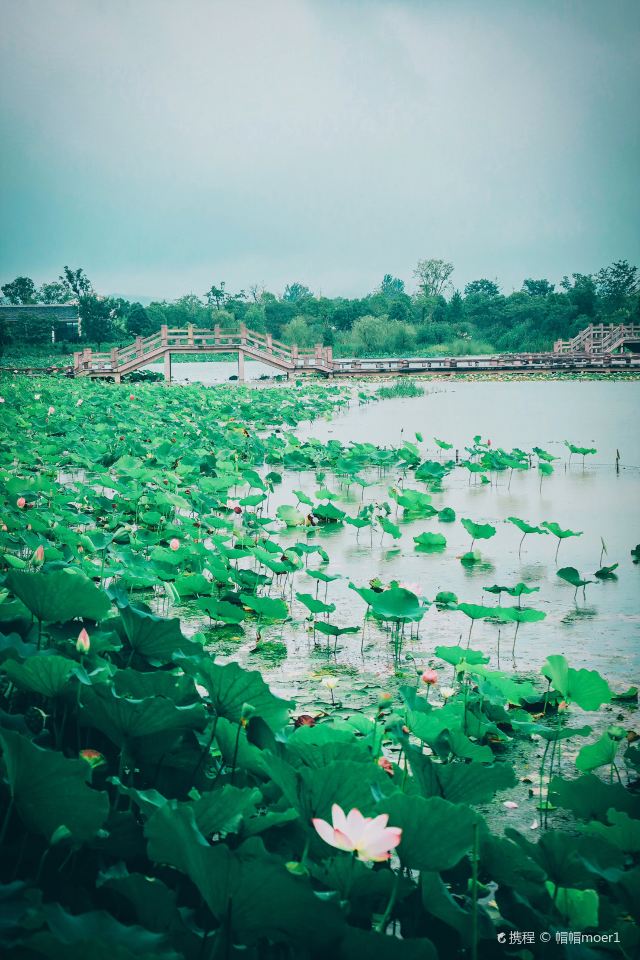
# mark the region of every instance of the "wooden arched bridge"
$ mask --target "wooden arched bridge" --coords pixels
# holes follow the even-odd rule
[[[306,374],[317,374],[327,377],[353,375],[443,373],[482,371],[515,371],[522,372],[576,370],[640,369],[640,353],[614,352],[626,346],[640,349],[640,324],[592,325],[572,340],[556,342],[553,352],[454,357],[350,359],[334,358],[331,346],[316,345],[312,350],[282,343],[269,335],[250,330],[243,325],[236,331],[223,331],[219,327],[209,330],[189,326],[185,329],[171,329],[165,326],[149,337],[138,337],[131,345],[106,352],[95,352],[90,347],[74,354],[73,375],[97,378],[112,378],[118,383],[124,375],[163,359],[165,380],[170,383],[172,374],[172,355],[177,354],[238,354],[238,380],[244,380],[245,357],[274,367],[291,378]]]

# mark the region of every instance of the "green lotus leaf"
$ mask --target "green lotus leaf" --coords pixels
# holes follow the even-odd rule
[[[597,453],[597,450],[594,448],[589,448],[577,446],[572,444],[565,440],[565,446],[569,449],[572,454],[576,454],[584,456]]]
[[[91,839],[102,826],[109,812],[109,802],[107,793],[94,790],[88,785],[92,768],[83,760],[66,759],[61,753],[42,749],[18,733],[2,729],[0,736],[6,773],[12,797],[19,815],[29,830],[42,836],[49,842],[58,829],[64,826],[75,840],[81,841]]]
[[[271,620],[285,620],[289,615],[289,610],[285,601],[279,598],[260,597],[250,594],[243,593],[241,596],[242,603],[261,617]]]
[[[474,761],[464,764],[439,764],[415,748],[410,747],[407,752],[411,767],[422,794],[427,797],[441,796],[453,803],[477,804],[491,800],[497,791],[512,788],[517,782],[513,767],[505,762],[498,762],[488,765]]]
[[[165,619],[138,607],[129,605],[120,608],[120,616],[125,637],[132,651],[144,657],[151,664],[166,664],[172,662],[176,654],[191,655],[199,654],[202,648],[200,644],[184,637],[181,631],[179,618]]]
[[[379,516],[378,521],[383,531],[389,534],[395,539],[401,538],[401,532],[398,526],[386,517],[384,516]]]
[[[467,664],[472,665],[485,663],[489,663],[490,657],[482,652],[462,647],[457,645],[451,646],[436,646],[434,653],[437,657],[456,667],[461,661],[465,660]]]
[[[598,822],[594,822],[582,827],[582,831],[588,835],[600,838],[629,854],[635,854],[640,853],[640,820],[629,817],[626,813],[611,808],[607,813],[608,826]]]
[[[456,594],[450,591],[439,591],[436,596],[434,601],[439,609],[456,609],[458,602],[458,598]]]
[[[57,903],[47,903],[42,908],[42,915],[50,932],[40,931],[33,933],[28,942],[30,950],[40,957],[47,957],[53,960],[63,957],[67,960],[82,960],[90,954],[96,960],[173,960],[179,960],[179,955],[169,944],[165,931],[152,932],[139,925],[124,925],[104,910],[75,914],[68,913]]]
[[[201,703],[184,706],[176,706],[173,701],[165,697],[157,696],[134,699],[118,696],[113,688],[106,685],[87,687],[83,692],[80,710],[80,724],[98,729],[120,747],[133,739],[155,735],[173,733],[190,729],[202,729],[206,723],[206,714]]]
[[[510,516],[506,520],[516,526],[524,534],[535,534],[546,535],[549,531],[544,528],[544,524],[541,526],[532,525],[521,519],[516,517]]]
[[[542,448],[535,446],[537,447],[533,447],[533,452],[537,455],[539,459],[550,463],[560,458],[549,453]]]
[[[69,679],[77,672],[77,664],[73,661],[58,655],[49,653],[31,657],[22,665],[13,659],[5,662],[2,668],[12,682],[16,684],[20,689],[27,690],[49,698],[57,697],[68,688]]]
[[[397,852],[403,867],[437,872],[453,868],[472,847],[474,842],[474,830],[484,823],[482,817],[465,804],[454,804],[439,797],[408,796],[398,793],[379,803],[378,811],[389,814],[389,825],[402,828],[402,837]],[[422,829],[424,823],[430,823],[428,834]],[[451,824],[455,824],[455,829],[451,830]]]
[[[593,581],[587,579],[583,579],[576,568],[572,567],[565,567],[557,570],[556,575],[577,588],[585,586]]]
[[[246,617],[246,611],[240,605],[211,597],[202,597],[197,602],[198,608],[207,614],[214,621],[218,621],[227,624],[240,624]]]
[[[321,601],[309,594],[301,593],[296,593],[296,598],[307,607],[310,612],[314,614],[320,614],[324,613],[328,614],[334,612],[336,608],[335,604],[328,604]]]
[[[561,655],[550,655],[541,669],[542,674],[550,680],[554,687],[563,697],[568,702],[574,702],[584,710],[589,711],[598,709],[602,704],[610,702],[613,694],[607,683],[597,671],[584,669],[576,670],[568,665],[565,657]]]
[[[421,603],[417,596],[411,591],[401,587],[391,587],[379,593],[375,593],[371,600],[371,610],[375,617],[382,620],[388,620],[396,622],[416,622],[422,619],[428,607]]]
[[[305,515],[301,513],[292,505],[282,505],[277,508],[276,513],[277,517],[284,522],[287,527],[291,527],[304,526],[306,520]]]
[[[602,766],[611,764],[615,759],[619,746],[619,742],[614,739],[605,731],[598,740],[593,743],[584,745],[580,750],[575,761],[577,769],[583,773],[587,773]]]
[[[101,620],[110,612],[111,604],[106,594],[95,586],[91,580],[79,571],[71,568],[59,570],[32,573],[16,570],[10,570],[6,578],[7,586],[25,605],[38,620],[48,622],[63,622],[77,618],[84,618],[97,621]]]
[[[289,722],[289,712],[293,704],[273,694],[259,672],[246,670],[233,662],[220,666],[210,659],[200,658],[197,662],[185,661],[184,668],[190,675],[195,676],[206,689],[215,713],[235,723],[239,723],[242,718],[245,704],[251,704],[255,714],[260,717],[275,731],[282,729]]]
[[[340,627],[326,621],[317,621],[314,625],[314,629],[319,632],[328,636],[338,637],[346,634],[357,633],[360,631],[360,627],[354,626]]]
[[[220,922],[230,923],[229,935],[233,943],[251,945],[266,938],[272,942],[293,944],[305,949],[311,938],[317,948],[328,945],[336,939],[345,923],[337,903],[318,899],[308,881],[290,875],[280,858],[269,854],[255,838],[234,851],[224,844],[209,845],[197,828],[193,811],[171,800],[148,819],[145,828],[150,858],[157,863],[170,865],[190,878],[213,915]]]
[[[563,539],[571,537],[583,536],[582,531],[576,532],[569,529],[562,529],[559,524],[553,521],[544,521],[541,525],[559,539]]]
[[[413,537],[416,548],[431,550],[437,550],[444,549],[447,544],[446,538],[442,534],[425,531]]]
[[[460,522],[474,540],[479,539],[488,539],[492,537],[496,534],[496,528],[490,524],[477,523],[467,518],[461,518]]]

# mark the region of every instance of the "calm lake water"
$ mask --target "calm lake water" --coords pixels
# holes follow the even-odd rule
[[[527,604],[547,612],[543,623],[521,625],[512,659],[513,626],[501,629],[501,668],[536,675],[548,653],[564,653],[574,667],[597,668],[621,690],[638,678],[638,642],[640,638],[640,566],[631,562],[630,551],[640,540],[640,434],[638,430],[640,382],[462,382],[426,384],[427,393],[421,398],[390,400],[352,407],[334,418],[301,425],[298,437],[366,441],[389,447],[422,433],[424,458],[441,456],[433,444],[433,436],[452,442],[463,453],[476,433],[505,448],[541,446],[560,457],[553,475],[540,482],[537,470],[501,474],[495,485],[470,484],[467,470],[457,469],[445,479],[444,492],[432,495],[435,508],[453,507],[457,515],[497,526],[497,536],[478,544],[484,562],[465,568],[458,558],[469,548],[470,538],[460,523],[444,524],[435,519],[403,521],[401,510],[395,518],[403,531],[400,541],[344,526],[279,531],[284,545],[308,538],[322,545],[332,558],[326,570],[344,577],[329,585],[328,598],[338,607],[331,619],[341,625],[361,625],[365,605],[349,587],[349,579],[361,587],[374,577],[416,585],[429,600],[440,590],[453,590],[462,601],[492,605],[496,600],[482,588],[495,583],[510,585],[522,580],[541,589],[526,599]],[[262,634],[286,642],[287,658],[271,664],[255,651],[255,634],[230,643],[225,655],[257,663],[284,692],[304,698],[306,685],[318,688],[314,672],[326,666],[356,674],[363,693],[393,676],[395,669],[389,638],[376,624],[367,623],[363,653],[361,635],[341,638],[335,659],[316,647],[302,625],[307,610],[288,594],[295,622]],[[466,642],[470,622],[459,612],[438,612],[432,606],[420,627],[420,636],[405,648],[422,663],[427,662],[436,645]],[[591,584],[574,602],[574,589],[556,576],[557,567],[573,565],[584,575],[592,575],[600,567],[601,537],[607,544],[603,564],[620,563],[615,581]],[[562,541],[557,565],[554,560],[556,537],[528,535],[519,556],[520,532],[505,519],[513,514],[534,524],[550,519],[583,535]],[[311,471],[287,476],[268,503],[271,516],[280,503],[296,504],[295,488],[312,495],[319,485]],[[474,626],[471,646],[488,652],[497,667],[498,627],[479,620]],[[425,529],[444,533],[448,545],[442,553],[419,553],[412,538]],[[342,495],[338,505],[354,515],[362,504],[360,487],[346,491],[328,477],[325,484]],[[364,502],[390,500],[388,489],[400,479],[394,472],[364,490]],[[563,440],[598,449],[585,463],[574,456],[570,468]],[[296,577],[295,592],[315,592],[315,581],[303,574]],[[408,471],[403,485],[426,490]],[[620,472],[615,469],[616,449],[621,453]]]
[[[358,404],[357,391],[376,388],[354,383],[351,408],[333,418],[301,425],[296,432],[300,439],[366,441],[382,446],[397,446],[421,433],[424,459],[441,457],[432,437],[450,441],[462,454],[476,433],[505,449],[539,446],[558,456],[553,475],[540,482],[537,470],[505,472],[492,485],[469,482],[468,472],[459,467],[444,480],[444,492],[432,495],[435,508],[453,507],[458,521],[447,524],[434,519],[404,521],[387,492],[401,480],[406,488],[427,489],[408,472],[401,478],[395,471],[380,479],[371,472],[363,497],[358,486],[348,491],[328,476],[320,485],[312,472],[284,473],[284,482],[269,499],[268,512],[272,517],[279,503],[296,504],[295,488],[310,495],[322,484],[341,494],[336,504],[354,516],[364,501],[390,501],[403,536],[397,541],[346,525],[278,531],[280,543],[318,542],[331,557],[324,571],[342,576],[328,587],[328,600],[337,606],[330,620],[341,626],[360,626],[359,634],[340,637],[335,655],[319,634],[314,645],[305,607],[295,599],[295,592],[315,593],[317,582],[302,572],[296,574],[294,589],[272,586],[272,595],[284,595],[290,606],[293,622],[264,629],[261,643],[256,643],[255,626],[211,636],[211,649],[220,660],[232,659],[261,670],[277,693],[297,700],[298,710],[317,714],[326,709],[350,717],[360,708],[370,714],[380,692],[394,690],[398,683],[415,683],[414,665],[438,667],[441,679],[431,695],[437,700],[440,686],[453,682],[453,670],[433,655],[436,645],[467,644],[470,621],[460,612],[428,610],[416,637],[406,640],[401,661],[396,664],[388,634],[376,623],[368,621],[362,634],[364,604],[348,585],[366,586],[372,578],[401,581],[430,600],[441,590],[453,591],[461,601],[493,606],[496,600],[482,588],[493,584],[512,585],[522,580],[540,591],[523,598],[523,604],[546,612],[544,622],[521,625],[513,653],[514,625],[501,628],[481,620],[474,624],[470,646],[491,655],[490,666],[531,680],[543,689],[539,671],[548,654],[564,654],[573,667],[599,670],[617,693],[640,681],[640,565],[633,565],[629,550],[640,542],[640,382],[455,382],[426,383],[424,397]],[[526,782],[538,784],[541,744],[516,741],[508,751],[524,781],[508,794],[520,804],[508,814],[486,811],[497,823],[527,829],[540,818]],[[572,725],[590,724],[592,741],[614,721],[630,728],[637,724],[637,704],[611,704],[592,714],[572,708]],[[521,533],[505,519],[513,514],[537,525],[546,519],[583,534],[563,541],[555,563],[556,537],[529,535],[519,555]],[[616,580],[588,584],[585,597],[556,576],[557,568],[572,565],[590,580],[601,564],[602,538],[607,545],[602,564],[619,563]],[[484,560],[469,568],[460,564],[460,556],[470,548],[470,538],[459,522],[461,516],[492,524],[498,529],[493,539],[477,542]],[[436,553],[419,553],[412,538],[426,529],[446,535],[446,550]],[[562,770],[574,776],[573,759],[585,741],[576,738],[563,742]],[[574,456],[570,467],[564,440],[598,450],[585,461]],[[179,611],[191,631],[207,629],[208,624],[187,605]],[[338,678],[334,708],[320,679],[328,673]],[[616,451],[622,456],[616,472]],[[320,566],[315,555],[309,565]]]

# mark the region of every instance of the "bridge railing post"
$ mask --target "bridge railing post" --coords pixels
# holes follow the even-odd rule
[[[298,359],[298,347],[295,343],[291,347],[291,355],[294,365],[297,365]]]
[[[273,339],[271,334],[266,334],[266,345],[267,351],[268,353],[272,353],[272,341]]]
[[[323,348],[322,344],[315,344],[315,361],[322,361],[323,357]]]
[[[187,341],[189,345],[194,345],[193,323],[189,323],[187,326]]]
[[[81,363],[82,351],[77,351],[73,353],[74,362],[73,363],[74,371],[78,371],[81,367]]]
[[[111,369],[113,370],[117,369],[118,363],[118,348],[111,348],[110,353],[110,357]]]
[[[328,365],[333,365],[333,348],[330,344],[329,346],[325,347],[325,358]]]
[[[220,333],[221,329],[219,324],[214,325],[214,344],[218,344],[220,341]]]
[[[241,322],[240,327],[240,335],[241,343],[245,345],[247,338],[247,328],[245,324]]]
[[[135,344],[136,356],[141,356],[143,351],[142,348],[142,336],[137,336],[135,340]]]
[[[86,346],[83,351],[82,359],[83,367],[90,370],[92,363],[92,348]]]
[[[168,345],[168,325],[164,324],[161,327],[161,342],[163,346]]]

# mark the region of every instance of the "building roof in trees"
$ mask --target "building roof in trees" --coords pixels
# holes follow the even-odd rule
[[[20,321],[32,317],[45,320],[49,320],[54,323],[78,324],[78,306],[74,304],[41,304],[37,303],[24,305],[0,305],[0,319],[10,322]]]

